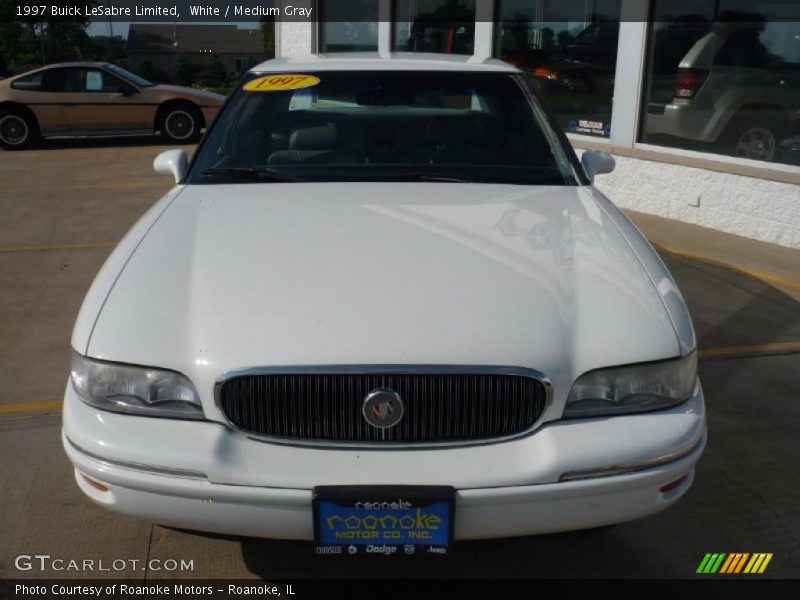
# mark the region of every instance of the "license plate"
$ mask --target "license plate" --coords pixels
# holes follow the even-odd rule
[[[454,488],[443,486],[318,486],[313,490],[313,512],[316,555],[358,555],[369,554],[391,556],[405,556],[425,554],[446,555],[451,551],[454,520]]]

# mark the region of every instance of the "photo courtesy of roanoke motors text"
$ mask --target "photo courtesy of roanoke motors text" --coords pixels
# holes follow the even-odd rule
[[[415,0],[65,1],[0,0],[0,481],[0,598],[298,597],[392,593],[515,598],[531,579],[552,580],[565,594],[796,598],[800,569],[800,127],[800,4],[794,0]]]

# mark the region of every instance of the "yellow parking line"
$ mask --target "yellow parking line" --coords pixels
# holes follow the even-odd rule
[[[665,245],[655,242],[651,242],[653,246],[660,250],[715,266],[728,268],[773,284],[793,288],[800,289],[800,281],[783,276],[720,260],[702,255],[686,250]]]
[[[62,406],[63,402],[59,400],[57,401],[50,401],[30,402],[6,404],[0,404],[0,414],[31,412],[49,410],[60,410]]]
[[[97,242],[95,243],[61,244],[45,245],[20,245],[0,246],[0,253],[33,252],[43,251],[64,250],[98,249],[103,248],[114,248],[118,242]]]
[[[743,345],[713,348],[700,349],[698,352],[698,358],[703,359],[734,357],[756,356],[791,353],[792,352],[800,352],[800,341],[787,341],[752,345]]]

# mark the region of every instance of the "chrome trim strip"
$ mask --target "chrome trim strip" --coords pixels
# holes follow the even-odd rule
[[[559,483],[573,481],[606,477],[631,473],[653,468],[679,460],[693,453],[705,444],[707,436],[707,431],[705,428],[699,440],[682,448],[661,456],[635,463],[602,467],[597,469],[573,471],[562,474],[559,479]]]
[[[108,465],[128,469],[147,472],[160,475],[167,475],[171,476],[197,480],[208,480],[208,476],[204,473],[196,471],[166,467],[146,465],[138,463],[117,460],[99,456],[80,447],[67,437],[66,439],[75,450],[92,459]]]
[[[214,386],[214,403],[224,420],[223,424],[231,430],[239,433],[253,440],[281,445],[330,449],[365,449],[382,450],[397,449],[410,450],[434,448],[464,447],[504,442],[530,435],[542,425],[547,414],[552,405],[554,393],[551,380],[541,372],[531,368],[507,366],[461,365],[332,365],[265,367],[252,367],[230,370],[222,373],[217,379]],[[545,389],[545,404],[539,419],[527,430],[511,435],[480,440],[433,442],[377,443],[371,442],[338,442],[327,440],[308,440],[259,435],[239,429],[227,417],[221,405],[220,391],[223,384],[230,379],[242,376],[303,374],[314,375],[337,374],[373,374],[376,373],[394,375],[398,374],[483,375],[511,375],[532,378],[542,383]]]

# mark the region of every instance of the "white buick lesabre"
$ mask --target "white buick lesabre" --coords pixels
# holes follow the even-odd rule
[[[603,526],[651,514],[675,503],[688,489],[706,440],[704,400],[697,374],[696,341],[688,310],[669,272],[638,229],[592,185],[594,176],[614,168],[611,157],[591,151],[578,158],[521,73],[504,63],[422,55],[350,56],[267,61],[252,70],[231,96],[190,163],[182,151],[166,151],[155,160],[155,170],[174,175],[177,185],[142,217],[113,252],[87,294],[72,337],[73,356],[63,415],[63,445],[75,468],[76,483],[91,499],[109,509],[170,526],[241,535],[314,541],[318,555],[391,550],[445,553],[453,540],[524,535]]]

